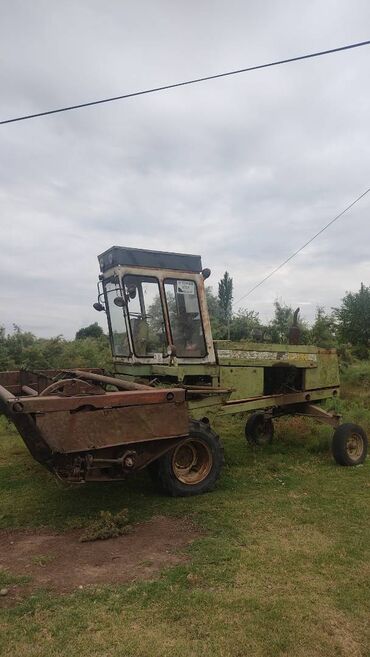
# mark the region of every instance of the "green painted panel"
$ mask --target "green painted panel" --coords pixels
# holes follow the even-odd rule
[[[231,400],[252,397],[259,395],[263,395],[264,377],[264,371],[263,367],[244,367],[240,366],[234,367],[228,367],[221,365],[220,368],[220,388],[235,388],[231,396]]]
[[[228,415],[253,411],[255,410],[271,408],[275,406],[282,407],[301,403],[307,401],[305,392],[297,393],[262,397],[259,399],[254,399],[250,401],[242,401],[239,403],[227,403],[223,405],[221,411],[222,415]],[[310,391],[310,402],[336,397],[338,392],[337,388],[327,388],[325,389]]]
[[[263,352],[267,351],[278,352],[285,352],[307,354],[313,353],[316,354],[319,350],[317,346],[311,345],[272,344],[270,343],[255,343],[244,341],[236,341],[236,342],[225,340],[219,340],[214,342],[215,347],[219,350],[241,350]]]
[[[157,364],[123,363],[115,362],[115,369],[116,372],[124,375],[139,378],[143,376],[167,376],[176,377],[178,381],[182,381],[185,376],[202,376],[207,375],[218,380],[218,371],[219,369],[217,365],[204,364],[183,364],[165,365]]]
[[[326,387],[334,386],[339,386],[339,374],[338,359],[336,353],[329,352],[325,351],[321,352],[319,350],[317,364],[317,368],[313,369],[307,369],[304,374],[304,386],[305,390],[309,390]]]
[[[117,363],[116,361],[114,369],[117,374],[121,374],[128,377],[133,377],[138,378],[152,375],[151,367],[150,365],[138,364],[133,365],[129,364]]]

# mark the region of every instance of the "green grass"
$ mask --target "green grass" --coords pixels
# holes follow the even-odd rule
[[[234,418],[217,426],[223,437],[227,466],[214,493],[189,499],[173,499],[159,496],[146,473],[124,483],[63,488],[29,456],[20,439],[2,423],[0,439],[0,528],[48,526],[61,531],[69,527],[88,527],[104,511],[116,513],[128,508],[130,524],[160,513],[177,517],[190,516],[207,532],[189,548],[190,562],[164,571],[156,580],[128,585],[101,587],[61,596],[40,591],[11,608],[3,609],[0,616],[0,654],[5,656],[50,657],[58,656],[197,657],[311,657],[368,656],[370,643],[369,617],[370,537],[370,463],[354,468],[341,468],[334,463],[328,450],[331,430],[300,418],[278,420],[275,444],[264,450],[253,450],[245,445],[242,420]],[[363,383],[356,378],[345,382],[345,399],[336,402],[347,420],[359,421],[370,430],[369,392],[363,393]]]

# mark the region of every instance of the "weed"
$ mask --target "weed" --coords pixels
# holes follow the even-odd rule
[[[113,515],[110,511],[101,511],[98,517],[90,523],[86,530],[80,538],[81,543],[82,542],[101,540],[117,537],[126,533],[129,531],[128,516],[128,509],[125,509]]]
[[[34,564],[44,567],[54,559],[54,557],[50,555],[44,555],[40,554],[42,555],[37,555],[33,556],[31,560]]]

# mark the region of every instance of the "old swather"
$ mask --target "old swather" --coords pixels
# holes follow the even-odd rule
[[[335,460],[342,465],[356,465],[365,461],[367,450],[367,437],[362,428],[352,423],[340,425],[340,417],[321,408],[318,402],[339,396],[339,374],[336,351],[298,344],[265,344],[245,342],[213,341],[207,306],[204,282],[211,272],[202,268],[200,256],[113,247],[100,256],[99,298],[94,308],[107,313],[115,376],[106,376],[102,370],[74,370],[33,372],[23,371],[0,373],[0,410],[13,421],[32,455],[59,477],[70,482],[120,479],[147,466],[164,491],[173,495],[192,495],[210,490],[217,480],[223,463],[223,451],[218,437],[211,427],[217,417],[245,413],[250,414],[244,431],[249,442],[258,446],[270,442],[273,436],[273,419],[287,414],[311,417],[334,427],[332,447]],[[297,342],[297,334],[293,329],[291,342]]]

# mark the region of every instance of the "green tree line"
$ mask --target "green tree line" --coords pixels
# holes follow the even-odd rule
[[[100,326],[97,322],[78,330],[74,340],[67,340],[61,335],[50,338],[40,338],[16,326],[8,334],[0,325],[0,370],[24,369],[38,369],[78,367],[99,367],[110,368],[111,358],[109,339]],[[313,344],[324,348],[337,347],[344,353],[349,346],[354,356],[365,359],[370,357],[370,288],[361,283],[359,291],[346,293],[339,307],[327,312],[323,307],[318,307],[312,326],[302,319],[298,322],[301,333],[300,343]],[[217,295],[207,286],[206,292],[214,339],[248,340],[256,342],[279,343],[287,343],[295,309],[278,300],[274,304],[274,313],[272,318],[266,325],[261,321],[258,312],[243,307],[234,313],[232,308],[233,294],[233,280],[226,271],[219,283]]]
[[[362,283],[358,292],[347,292],[338,308],[332,308],[329,313],[322,307],[317,307],[313,323],[309,325],[305,320],[298,318],[301,344],[314,344],[323,348],[351,346],[355,356],[368,359],[370,347],[370,288]],[[226,271],[218,286],[217,296],[210,287],[206,288],[207,300],[211,321],[214,339],[248,340],[260,342],[287,343],[289,339],[289,330],[293,323],[293,318],[295,309],[279,300],[274,301],[274,313],[272,318],[266,325],[260,320],[259,313],[251,309],[241,308],[236,312],[232,311],[233,291],[233,280]]]

